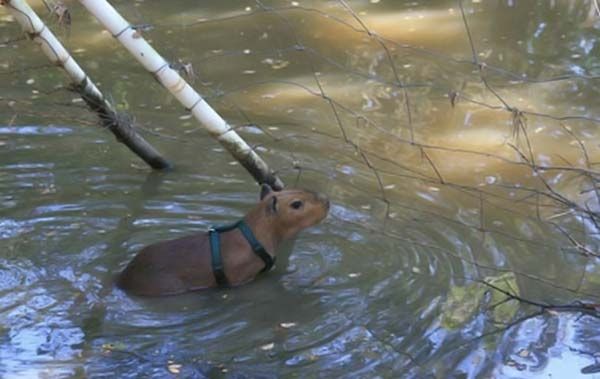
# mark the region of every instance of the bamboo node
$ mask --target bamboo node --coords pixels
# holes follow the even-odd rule
[[[63,57],[63,59],[62,60],[59,56],[58,58],[57,56],[56,65],[64,67],[66,64],[71,58],[71,57],[68,53],[67,55]]]
[[[192,106],[187,109],[188,111],[192,111],[199,103],[203,101],[202,97],[199,97],[198,100],[195,101]]]
[[[127,25],[126,27],[117,33],[112,35],[113,37],[118,39],[124,32],[133,27],[131,25]]]
[[[26,32],[26,34],[30,40],[34,40],[36,37],[40,37],[43,32],[45,31],[47,25],[43,24],[40,30],[36,31],[36,30],[28,32]],[[31,25],[32,27],[33,29],[33,25]]]
[[[153,75],[158,76],[159,73],[167,67],[171,65],[170,64],[166,62],[162,65],[156,70],[151,74],[155,74]]]
[[[178,93],[180,92],[184,89],[187,84],[185,80],[178,75],[177,81],[172,85],[169,86],[170,89],[175,93],[175,92]]]

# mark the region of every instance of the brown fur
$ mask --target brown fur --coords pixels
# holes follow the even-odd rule
[[[150,296],[172,295],[217,286],[211,267],[211,252],[207,231],[176,239],[155,243],[142,249],[119,276],[116,283],[119,287],[135,295]],[[319,222],[326,216],[329,208],[329,202],[325,196],[314,192],[296,189],[285,190],[278,192],[271,191],[268,186],[263,186],[261,200],[256,207],[247,214],[244,219],[256,237],[272,257],[281,242],[295,236],[298,232]],[[221,233],[221,250],[225,273],[231,287],[241,285],[252,280],[264,267],[263,261],[253,253],[248,243],[238,229]],[[297,210],[292,204],[299,201],[303,204]]]

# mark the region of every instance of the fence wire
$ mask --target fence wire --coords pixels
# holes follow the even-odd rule
[[[433,253],[447,263],[454,283],[478,283],[501,295],[486,303],[488,313],[507,302],[521,302],[522,310],[502,325],[492,325],[476,340],[504,330],[549,310],[579,312],[599,317],[600,254],[598,237],[600,218],[598,178],[600,113],[594,103],[600,91],[600,62],[587,45],[596,35],[593,28],[572,26],[598,22],[596,1],[558,2],[551,11],[560,14],[553,38],[570,40],[583,51],[570,59],[591,58],[581,64],[570,64],[553,52],[541,57],[535,44],[542,31],[534,14],[547,3],[530,1],[531,21],[506,39],[524,48],[496,53],[489,42],[502,19],[492,20],[496,8],[510,9],[511,1],[445,1],[435,13],[412,3],[392,6],[378,14],[361,2],[285,2],[256,0],[221,6],[223,11],[203,15],[202,9],[171,8],[168,14],[151,13],[152,2],[116,2],[117,7],[153,41],[156,48],[171,59],[217,109],[279,173],[296,183],[326,183],[334,202],[354,205],[362,216],[353,218],[341,210],[332,214],[337,222]],[[68,124],[94,125],[96,120],[64,85],[61,77],[47,63],[31,61],[35,48],[21,35],[18,26],[3,15],[2,22],[0,73],[4,88],[0,100],[3,124],[25,123],[42,117]],[[68,26],[55,13],[45,14],[86,66],[120,69],[117,79],[134,86],[147,80],[141,69],[122,67],[107,49],[111,38],[97,28],[79,38],[77,31],[90,18],[72,3]],[[164,127],[141,112],[151,108],[183,113],[156,88],[142,102],[124,96],[112,86],[113,102],[136,115],[139,130],[166,144],[194,144],[194,138],[205,138],[199,127],[185,124],[182,130]],[[412,39],[410,30],[395,34],[389,31],[428,16],[440,20],[426,25],[439,30],[420,30],[422,38],[433,35],[424,45]],[[549,256],[560,257],[561,267],[543,267]],[[497,258],[498,251],[522,257],[512,262]],[[493,281],[507,272],[515,276],[518,290],[511,281]],[[77,46],[92,36],[99,40],[77,51]],[[472,241],[465,243],[444,244],[443,238]],[[30,84],[32,91],[23,90],[22,82]],[[214,31],[228,30],[226,37]],[[201,51],[193,43],[202,40]]]

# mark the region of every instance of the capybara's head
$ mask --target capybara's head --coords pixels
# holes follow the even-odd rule
[[[290,238],[302,230],[318,223],[326,217],[329,209],[329,200],[325,195],[317,192],[300,189],[287,189],[280,191],[273,191],[268,185],[263,184],[261,188],[260,203],[258,207],[270,220],[269,224],[277,231],[281,238],[286,239]]]

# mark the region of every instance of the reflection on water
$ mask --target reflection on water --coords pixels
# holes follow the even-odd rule
[[[538,314],[536,306],[519,303],[481,284],[482,280],[537,303],[569,304],[578,301],[598,303],[599,272],[597,226],[584,212],[598,208],[595,171],[599,157],[597,90],[592,79],[582,77],[545,81],[570,74],[598,75],[597,27],[588,2],[464,1],[479,59],[490,65],[481,68],[496,96],[480,81],[457,2],[350,2],[354,15],[338,2],[214,2],[181,1],[162,4],[115,2],[134,23],[151,23],[155,28],[144,32],[165,55],[192,61],[198,74],[195,85],[288,182],[328,193],[333,202],[329,218],[281,250],[276,271],[240,289],[202,292],[161,299],[133,298],[113,287],[113,278],[142,246],[238,219],[257,200],[258,190],[247,174],[143,74],[107,36],[83,25],[91,19],[75,6],[70,46],[119,107],[134,113],[140,126],[178,168],[166,173],[150,173],[105,131],[87,125],[68,92],[42,97],[64,79],[49,71],[22,70],[40,57],[25,41],[1,46],[0,77],[9,77],[0,99],[0,376],[9,378],[50,377],[188,377],[436,377],[593,377],[599,375],[600,325],[596,314],[550,311]],[[0,12],[0,30],[17,37],[17,26]],[[526,128],[514,130],[522,119],[517,111],[524,111]]]

